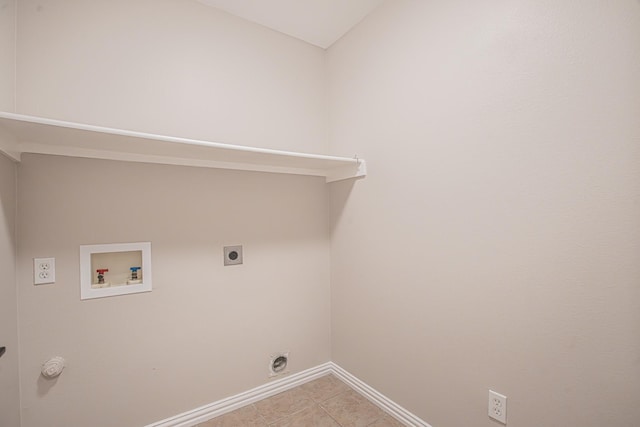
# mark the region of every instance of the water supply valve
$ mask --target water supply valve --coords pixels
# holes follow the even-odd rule
[[[97,275],[98,280],[98,284],[103,284],[105,283],[104,278],[104,273],[110,271],[107,269],[97,269],[98,277]]]
[[[141,284],[142,280],[138,272],[141,268],[142,267],[130,267],[131,275],[130,279],[127,282],[127,284]]]

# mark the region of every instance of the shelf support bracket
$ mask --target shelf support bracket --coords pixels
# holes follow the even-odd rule
[[[363,178],[366,176],[367,172],[366,164],[365,160],[355,158],[353,165],[351,165],[344,167],[328,170],[326,174],[326,182],[329,183],[348,179],[359,178]]]

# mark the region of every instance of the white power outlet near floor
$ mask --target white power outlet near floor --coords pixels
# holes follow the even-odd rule
[[[55,283],[55,258],[34,258],[34,285],[49,284]]]
[[[506,425],[507,397],[501,394],[495,392],[489,389],[488,416]]]

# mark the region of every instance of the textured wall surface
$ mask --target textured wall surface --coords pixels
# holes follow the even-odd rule
[[[390,0],[327,52],[189,0],[134,1],[26,0],[18,2],[17,109],[20,113],[156,133],[291,150],[322,152],[329,148],[333,154],[366,158],[370,169],[367,179],[329,185],[330,223],[326,217],[326,186],[317,178],[26,155],[18,170],[18,293],[23,427],[143,425],[266,383],[268,356],[275,351],[290,350],[292,372],[332,360],[436,427],[494,426],[485,413],[489,387],[509,397],[508,422],[520,426],[633,426],[640,417],[640,288],[640,4],[637,0],[568,2],[491,0],[487,2]],[[80,302],[78,245],[151,240],[153,247],[154,290],[150,293]],[[0,235],[0,249],[15,257],[10,212],[15,210],[15,177],[8,162],[0,159],[0,186],[6,237]],[[11,6],[0,10],[9,42],[0,73],[0,103],[13,107]],[[57,284],[32,286],[32,257],[56,257]],[[66,357],[69,365],[58,381],[44,381],[39,375],[40,364],[54,354]],[[222,245],[244,244],[245,265],[222,268]],[[16,379],[17,359],[8,353],[0,363],[0,378]],[[15,320],[15,305],[5,312]]]
[[[15,105],[15,79],[16,57],[16,20],[17,0],[5,0],[0,2],[0,111],[4,111],[13,112]]]
[[[329,265],[325,183],[320,178],[169,167],[26,155],[18,170],[20,208],[18,282],[23,426],[144,425],[268,382],[269,356],[278,351],[291,351],[290,372],[305,369],[330,360]],[[89,2],[76,0],[36,1],[19,1],[17,25],[17,109],[19,113],[118,128],[244,145],[312,152],[326,152],[326,94],[325,53],[321,49],[193,1],[174,0]],[[79,295],[79,244],[152,241],[154,288],[152,293],[80,302]],[[37,287],[32,286],[32,257],[56,257],[57,284]],[[69,366],[58,380],[46,381],[39,376],[40,365],[54,354],[66,357]],[[222,268],[222,246],[245,244],[245,265]]]
[[[16,262],[16,167],[12,161],[0,154],[0,345],[7,348],[6,353],[0,359],[0,425],[4,427],[19,427],[19,359],[17,313],[16,280],[15,268]]]
[[[331,133],[332,151],[337,154],[357,153],[368,161],[369,176],[351,187],[349,183],[331,184],[333,360],[436,427],[494,426],[487,416],[487,394],[489,387],[508,396],[508,423],[514,426],[633,426],[640,420],[640,83],[640,3],[634,0],[565,2],[541,1],[397,1],[388,2],[329,50]]]
[[[330,304],[325,180],[319,178],[66,158],[53,156],[25,155],[18,172],[19,231],[18,268],[23,427],[104,426],[141,426],[267,383],[270,354],[290,350],[289,372],[296,372],[330,361]],[[85,244],[152,242],[153,292],[81,301],[79,282],[79,246]],[[56,257],[56,284],[32,286],[32,261],[33,257]],[[57,380],[49,381],[39,377],[41,363],[55,355],[63,356],[69,365]],[[223,245],[244,245],[244,265],[223,267]]]
[[[324,50],[204,5],[193,0],[116,0],[105,2],[77,0],[20,0],[18,14],[17,109],[19,113],[117,128],[236,144],[311,152],[326,152],[326,111]]]

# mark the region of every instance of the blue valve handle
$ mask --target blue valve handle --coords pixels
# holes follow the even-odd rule
[[[130,267],[131,273],[131,279],[134,280],[139,280],[138,275],[138,269],[139,271],[141,267]]]

